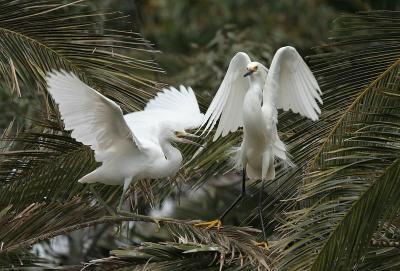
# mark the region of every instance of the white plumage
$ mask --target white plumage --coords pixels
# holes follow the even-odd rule
[[[85,84],[73,74],[64,72],[52,72],[47,76],[48,91],[58,105],[66,130],[72,130],[71,136],[94,150],[96,161],[103,163],[100,167],[81,178],[78,182],[87,183],[98,182],[113,185],[124,185],[124,192],[132,181],[145,178],[160,178],[174,175],[179,169],[183,158],[180,151],[171,145],[171,141],[194,143],[181,137],[188,134],[184,130],[199,127],[204,116],[200,112],[195,95],[192,89],[181,86],[179,90],[172,87],[161,92],[154,99],[150,100],[143,111],[123,115],[121,108],[114,102]]]
[[[238,129],[243,126],[243,140],[234,157],[237,167],[247,169],[247,176],[253,179],[275,179],[275,173],[274,160],[278,159],[288,162],[285,145],[279,138],[277,131],[277,109],[291,110],[313,120],[317,120],[321,111],[317,101],[322,105],[321,92],[317,82],[311,71],[301,57],[293,47],[288,46],[281,48],[276,52],[269,70],[260,63],[251,61],[247,54],[239,52],[232,58],[227,72],[218,90],[205,115],[202,124],[206,132],[211,130],[219,119],[218,126],[215,133],[214,140]]]
[[[314,121],[318,120],[318,116],[321,112],[317,101],[321,104],[323,103],[320,96],[322,93],[316,80],[309,68],[298,53],[293,47],[283,47],[278,50],[274,57],[266,80],[263,100],[268,99],[268,93],[271,92],[276,103],[276,107],[286,111],[291,110]]]

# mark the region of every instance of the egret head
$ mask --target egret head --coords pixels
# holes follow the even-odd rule
[[[247,71],[244,75],[244,77],[250,76],[253,77],[257,77],[261,76],[261,77],[265,76],[268,70],[265,66],[258,62],[251,62],[247,65],[246,69]]]
[[[188,139],[189,138],[198,138],[199,136],[186,132],[184,128],[179,125],[178,123],[172,122],[164,122],[160,124],[159,135],[160,142],[161,141],[173,142],[171,141],[190,144],[201,146],[201,144],[199,144],[193,141]]]

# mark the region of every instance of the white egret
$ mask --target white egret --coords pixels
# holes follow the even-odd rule
[[[125,193],[132,181],[147,178],[154,179],[172,176],[179,170],[182,160],[182,156],[179,150],[173,146],[171,142],[195,143],[183,137],[191,135],[184,130],[196,128],[201,124],[203,117],[201,113],[194,93],[192,89],[181,86],[179,91],[172,87],[164,90],[148,103],[143,111],[131,113],[124,115],[120,107],[113,101],[98,92],[84,83],[71,73],[61,72],[52,72],[47,76],[48,91],[58,105],[66,130],[72,130],[71,136],[80,142],[91,147],[94,151],[96,161],[101,162],[102,165],[79,180],[80,183],[91,183],[98,182],[110,185],[123,185],[123,193],[117,209],[119,211],[121,207]]]
[[[260,203],[264,180],[273,180],[275,176],[275,160],[281,160],[288,163],[288,158],[285,145],[280,139],[277,132],[277,109],[291,110],[315,121],[320,113],[320,109],[317,101],[322,105],[321,92],[317,82],[311,71],[298,53],[293,47],[287,46],[279,49],[274,56],[269,70],[260,63],[251,61],[248,55],[242,52],[237,53],[232,59],[227,72],[219,88],[206,113],[202,125],[205,132],[210,130],[219,122],[213,140],[217,139],[237,130],[239,127],[243,127],[243,140],[233,158],[237,167],[243,170],[242,189],[241,193],[228,209],[222,214],[218,220],[199,224],[211,227],[221,225],[221,221],[225,216],[245,195],[245,183],[246,175],[251,179],[261,179]],[[264,232],[264,226],[259,205],[259,212]]]

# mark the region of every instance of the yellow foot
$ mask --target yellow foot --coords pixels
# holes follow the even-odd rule
[[[270,249],[269,248],[269,246],[267,241],[264,241],[260,242],[255,242],[255,245],[266,250]]]
[[[203,222],[194,224],[195,227],[205,227],[205,229],[217,228],[218,231],[222,226],[222,222],[218,219],[210,221],[206,222]]]

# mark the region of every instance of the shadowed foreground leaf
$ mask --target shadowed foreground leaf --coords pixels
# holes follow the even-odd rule
[[[222,266],[226,270],[235,270],[235,268],[244,268],[242,270],[271,270],[268,261],[268,251],[256,246],[255,234],[260,231],[243,227],[225,227],[219,230],[205,230],[194,227],[190,224],[174,223],[167,223],[165,225],[170,235],[174,237],[175,242],[166,242],[154,243],[146,242],[136,247],[128,247],[111,251],[111,257],[92,261],[86,268],[96,270],[164,270],[221,270]]]

